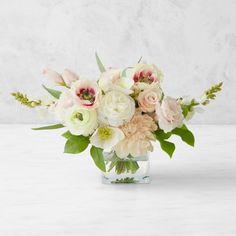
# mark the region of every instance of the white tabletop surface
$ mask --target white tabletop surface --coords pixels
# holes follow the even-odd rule
[[[196,136],[196,145],[194,149],[183,144],[176,138],[177,150],[172,160],[162,153],[157,142],[155,152],[151,154],[151,171],[152,183],[144,185],[105,185],[101,183],[100,174],[88,154],[74,155],[62,154],[64,141],[59,135],[63,131],[32,131],[29,125],[0,125],[0,236],[55,236],[68,235],[85,236],[89,235],[116,236],[140,236],[177,235],[184,236],[196,235],[219,236],[236,236],[236,126],[189,126]]]

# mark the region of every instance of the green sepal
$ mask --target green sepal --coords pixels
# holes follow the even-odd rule
[[[92,146],[90,150],[90,154],[95,164],[101,171],[106,172],[106,168],[104,159],[103,154],[103,149],[95,147],[96,146]]]
[[[61,94],[61,91],[56,90],[48,88],[44,85],[41,86],[52,96],[57,99],[59,99]]]
[[[52,125],[35,128],[32,128],[32,130],[49,130],[62,128],[65,126],[61,124],[54,124],[56,125]]]

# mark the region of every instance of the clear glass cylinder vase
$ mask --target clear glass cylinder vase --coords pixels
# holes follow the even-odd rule
[[[150,166],[149,161],[149,157],[145,156],[133,157],[129,155],[128,157],[124,158],[118,158],[114,151],[109,153],[105,152],[103,154],[106,166],[106,172],[102,172],[102,182],[106,184],[112,184],[143,183],[148,183],[150,182],[149,171]]]

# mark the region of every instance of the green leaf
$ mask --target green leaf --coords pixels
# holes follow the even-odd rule
[[[159,140],[159,139],[162,140],[168,139],[172,134],[170,133],[172,132],[165,133],[163,130],[159,129],[155,131],[156,138]]]
[[[175,150],[175,144],[171,142],[163,140],[159,140],[161,148],[162,148],[162,150],[166,152],[169,156],[171,158]]]
[[[59,99],[61,94],[61,91],[56,90],[48,88],[44,85],[41,86],[48,92],[48,93],[54,97],[54,98]]]
[[[142,58],[142,56],[141,56],[138,61],[137,63],[139,64],[141,62]]]
[[[97,64],[99,69],[101,73],[106,71],[106,70],[99,57],[96,51],[95,55]]]
[[[81,136],[83,135],[76,136],[72,135],[67,141],[64,148],[64,153],[77,154],[82,152],[86,149],[89,144],[89,138],[87,137]]]
[[[194,146],[195,140],[193,133],[189,130],[187,128],[184,124],[181,128],[174,128],[176,129],[172,130],[172,133],[179,136],[180,138],[181,136],[182,141],[183,141],[189,145],[192,146]]]
[[[62,134],[63,137],[67,139],[72,138],[70,137],[75,136],[71,134],[70,131],[66,131],[66,132]]]
[[[96,165],[101,171],[106,172],[106,168],[104,159],[103,154],[103,150],[100,148],[98,148],[94,146],[92,146],[90,150],[91,158],[92,156],[93,160]]]
[[[37,128],[32,128],[32,130],[46,130],[57,129],[62,128],[65,126],[61,124],[57,124],[53,125],[45,126]]]

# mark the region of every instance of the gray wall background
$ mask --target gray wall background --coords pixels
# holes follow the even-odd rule
[[[45,80],[41,73],[46,66],[61,71],[65,68],[69,68],[81,75],[96,78],[99,74],[95,63],[94,52],[98,51],[105,65],[109,66],[124,67],[128,65],[133,65],[141,55],[147,62],[154,63],[162,69],[165,75],[163,87],[168,94],[172,96],[188,95],[198,96],[208,87],[220,80],[224,81],[224,90],[208,108],[204,114],[196,115],[191,123],[204,124],[231,124],[236,122],[236,0],[131,0],[127,1],[89,0],[28,0],[10,0],[6,1],[0,0],[0,123],[35,123],[50,122],[51,118],[43,120],[33,111],[20,106],[9,96],[10,92],[20,90],[35,98],[46,95],[40,86]]]

